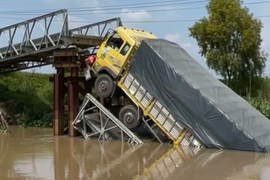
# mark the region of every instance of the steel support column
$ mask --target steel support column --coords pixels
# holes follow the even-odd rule
[[[77,86],[79,86],[78,82],[74,81],[68,80],[68,110],[69,108],[68,115],[69,132],[69,136],[71,136],[73,137],[78,135],[78,132],[73,128],[72,123],[74,120],[78,112],[79,108],[79,90],[78,92],[79,87]],[[78,77],[79,68],[75,67],[71,67],[71,77]]]
[[[64,69],[62,68],[56,68],[56,74],[54,74],[54,107],[53,114],[54,112],[53,127],[54,135],[63,135],[64,133]]]

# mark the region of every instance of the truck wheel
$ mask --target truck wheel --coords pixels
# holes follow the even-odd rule
[[[115,84],[114,84],[113,80],[109,75],[105,74],[102,74],[98,76],[95,82],[94,87],[95,91],[98,97],[99,96],[101,98],[106,98],[110,97],[114,89]]]
[[[141,110],[138,116],[137,108],[135,106],[131,105],[127,105],[123,107],[122,107],[119,113],[119,120],[127,126],[130,130],[134,130],[138,128],[140,126],[141,122],[139,119],[142,113],[141,114]]]
[[[135,130],[134,129],[134,133],[136,133],[141,139],[141,137],[144,138],[148,138],[148,139],[152,138],[153,135],[149,130],[145,123],[142,122],[139,127]]]

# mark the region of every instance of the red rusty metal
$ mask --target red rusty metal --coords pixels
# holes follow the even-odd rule
[[[68,81],[68,110],[69,108],[68,115],[69,132],[69,136],[73,137],[78,135],[77,131],[73,128],[72,123],[74,120],[78,112],[79,108],[79,96],[78,85],[79,87],[78,81]],[[73,67],[72,69],[71,67],[71,77],[77,77],[79,72],[79,68],[77,68]]]
[[[86,82],[85,77],[79,77],[79,69],[82,68],[82,64],[83,56],[78,56],[76,49],[63,49],[61,50],[54,51],[54,60],[53,67],[57,68],[57,73],[49,80],[54,83],[54,124],[53,122],[54,130],[54,135],[60,135],[64,134],[64,113],[67,112],[68,114],[68,134],[73,137],[78,135],[77,131],[73,128],[72,123],[78,113],[80,100],[79,97],[79,93],[83,95],[83,97],[86,93],[90,93],[93,87],[93,83],[95,80],[95,76],[89,81]],[[69,77],[64,77],[64,68],[70,67],[71,72]],[[64,101],[65,94],[67,94],[68,101],[66,105]],[[85,88],[81,87],[78,82],[84,83]]]
[[[53,123],[53,127],[54,135],[63,135],[64,133],[64,86],[63,88],[64,81],[63,83],[64,77],[64,69],[62,68],[58,68],[56,69],[57,73],[55,74],[54,75],[54,107],[53,112],[54,116]]]

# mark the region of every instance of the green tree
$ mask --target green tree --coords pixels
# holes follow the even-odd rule
[[[255,77],[260,77],[264,71],[267,54],[261,51],[261,44],[262,40],[260,35],[262,26],[261,21],[253,16],[245,6],[244,8],[241,0],[210,0],[206,8],[208,13],[208,17],[204,17],[198,21],[191,27],[189,29],[191,37],[195,38],[200,49],[200,54],[206,58],[206,62],[209,68],[215,71],[219,75],[223,77],[227,85],[230,85],[231,79],[236,79],[240,81],[241,86],[249,87],[249,79]]]
[[[0,107],[4,107],[15,123],[28,126],[49,127],[52,125],[53,86],[49,81],[50,74],[42,74],[33,72],[32,73],[28,72],[17,72],[6,74],[0,74]]]

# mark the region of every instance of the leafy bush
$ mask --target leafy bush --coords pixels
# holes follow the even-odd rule
[[[0,102],[3,102],[6,108],[10,114],[17,119],[17,123],[21,125],[27,126],[48,127],[52,127],[52,120],[53,90],[53,84],[49,82],[50,74],[43,74],[32,72],[33,73],[23,72],[15,72],[9,74],[0,76]]]
[[[263,97],[261,91],[257,97],[250,98],[250,99],[246,97],[245,98],[249,103],[264,115],[269,119],[270,119],[270,101]]]

